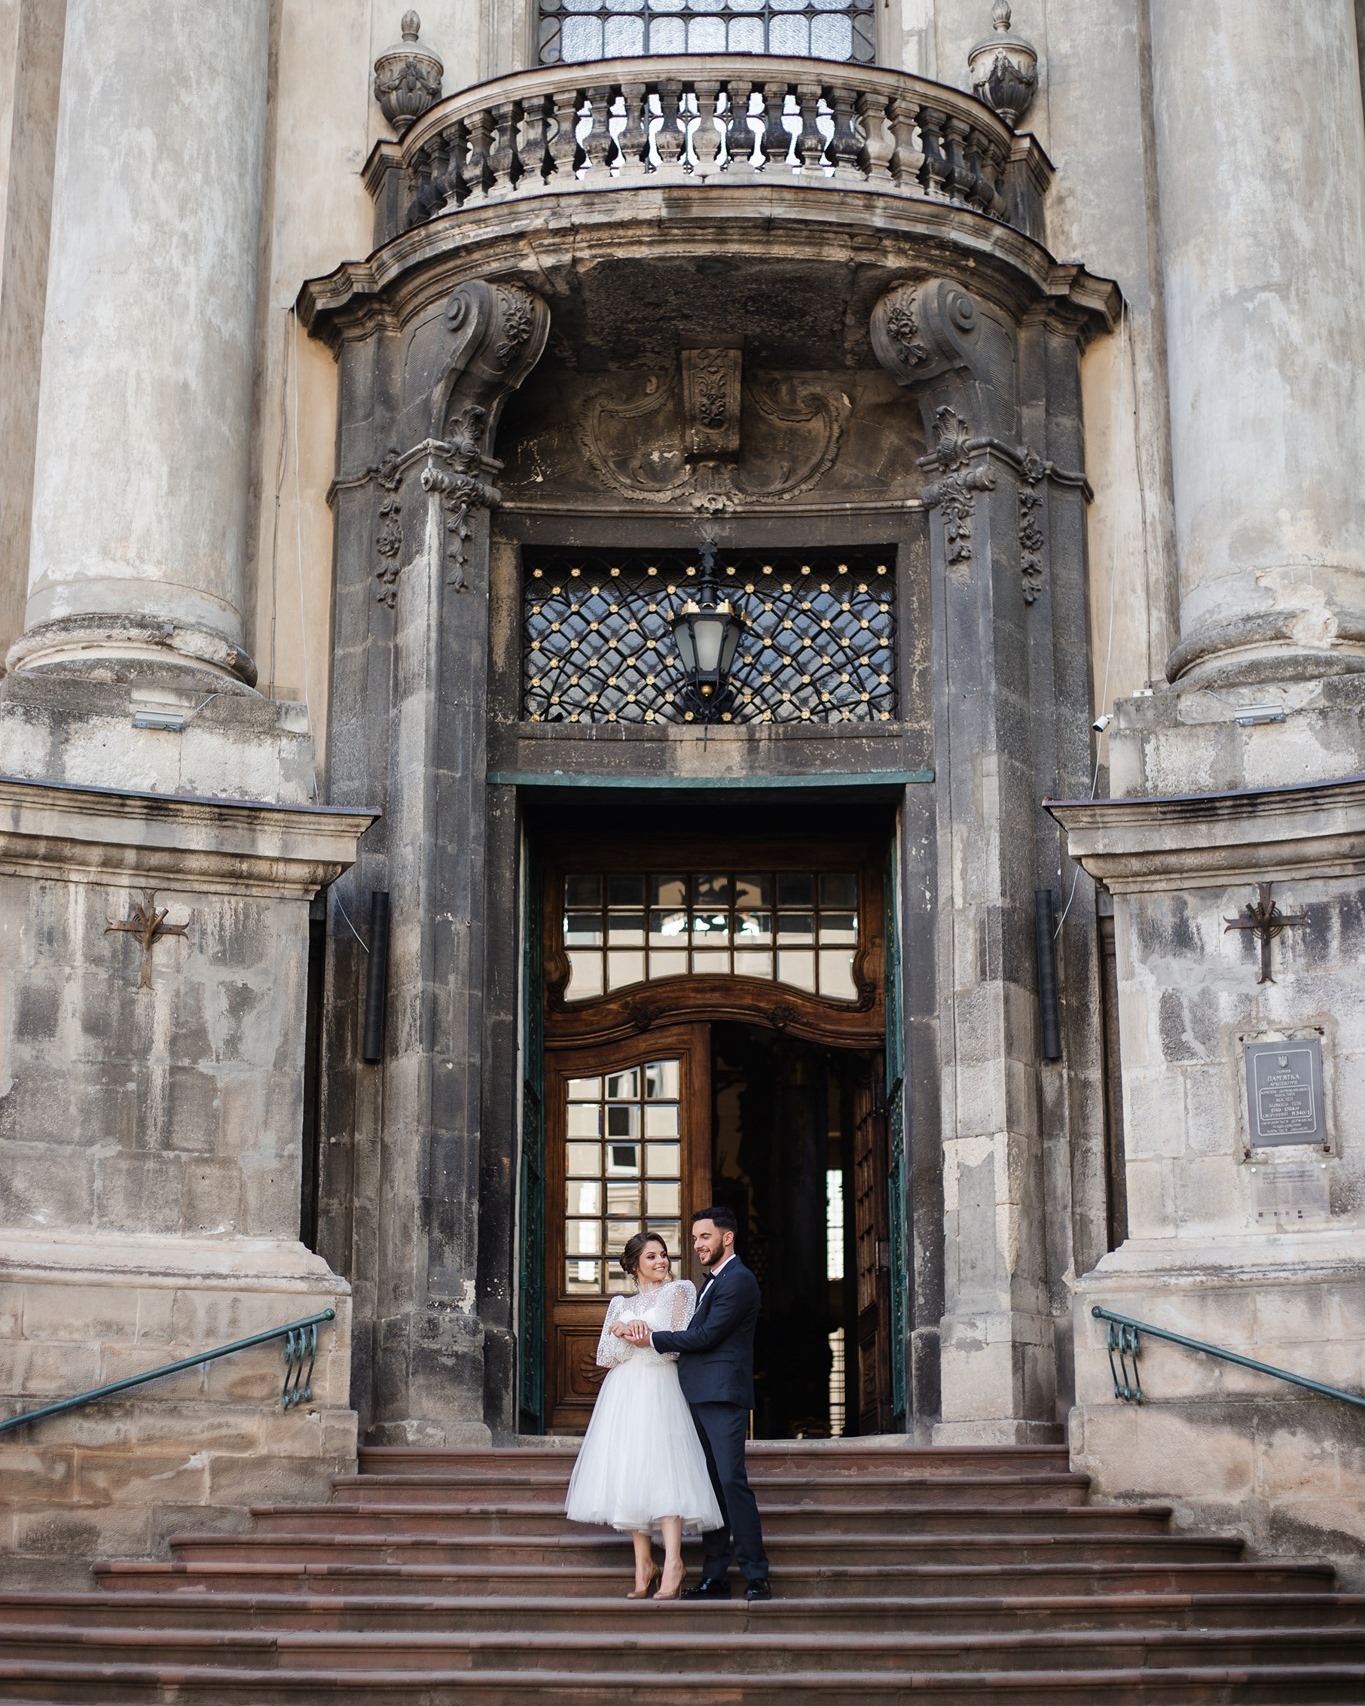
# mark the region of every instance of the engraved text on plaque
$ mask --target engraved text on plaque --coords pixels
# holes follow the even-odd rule
[[[1245,1044],[1250,1145],[1256,1147],[1292,1144],[1323,1145],[1327,1140],[1323,1107],[1321,1042],[1317,1037]]]

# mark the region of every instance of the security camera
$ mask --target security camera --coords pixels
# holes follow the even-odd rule
[[[1103,713],[1092,722],[1092,729],[1097,733],[1103,734],[1113,719],[1112,714],[1108,713]]]

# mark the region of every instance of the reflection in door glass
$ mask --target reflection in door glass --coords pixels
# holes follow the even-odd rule
[[[564,944],[570,968],[566,1001],[589,1000],[641,982],[686,975],[735,975],[782,983],[835,1001],[853,1002],[858,996],[853,970],[859,935],[858,875],[852,871],[617,875],[570,873],[564,880]]]
[[[629,1290],[630,1283],[616,1261],[628,1238],[645,1227],[662,1235],[675,1264],[681,1257],[680,1061],[664,1059],[597,1077],[569,1079],[566,1086],[565,1197],[565,1291],[568,1296],[604,1296]]]

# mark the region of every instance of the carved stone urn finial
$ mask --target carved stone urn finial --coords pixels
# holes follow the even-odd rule
[[[385,50],[375,62],[374,94],[387,119],[400,136],[442,96],[443,61],[434,52],[418,45],[420,19],[416,10],[408,10],[401,20],[402,41]]]
[[[1007,0],[995,0],[992,15],[994,34],[973,47],[967,59],[974,93],[1013,128],[1017,128],[1032,102],[1038,84],[1037,53],[1029,43],[1011,33],[1011,7]]]

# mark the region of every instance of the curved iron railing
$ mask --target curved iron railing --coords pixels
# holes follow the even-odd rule
[[[1365,1395],[1352,1393],[1203,1342],[1107,1310],[1099,1306],[1092,1306],[1092,1317],[1107,1322],[1106,1342],[1116,1398],[1141,1405],[1144,1401],[1138,1364],[1141,1349],[1140,1336],[1146,1334],[1324,1395],[1365,1409]]]
[[[312,1400],[311,1378],[316,1358],[318,1325],[335,1320],[335,1309],[329,1308],[317,1314],[85,1392],[56,1403],[0,1420],[0,1434],[126,1391],[154,1380],[190,1369],[249,1348],[278,1339],[284,1340],[285,1372],[280,1401],[286,1410]]]

